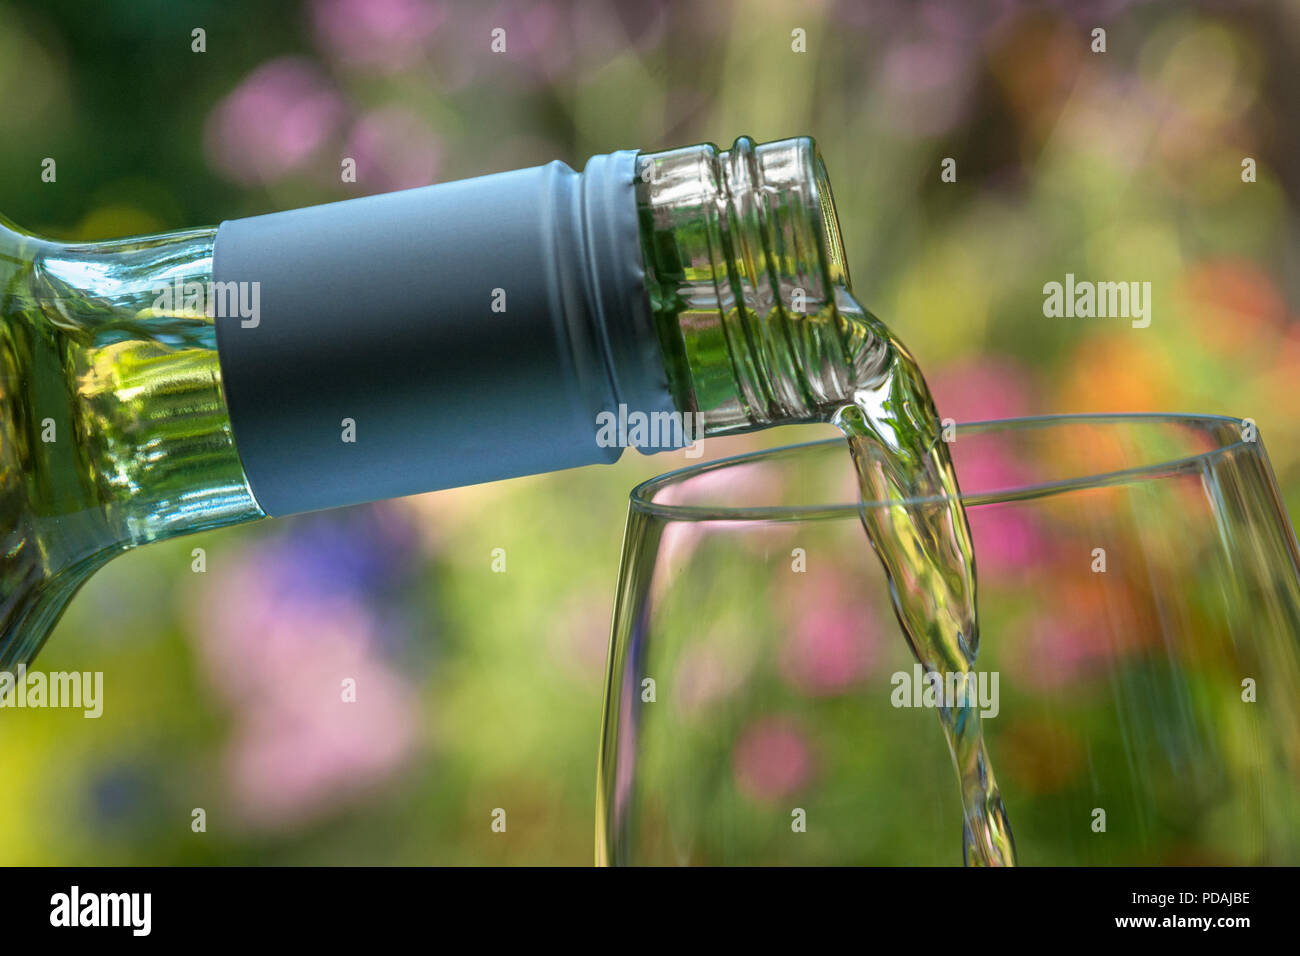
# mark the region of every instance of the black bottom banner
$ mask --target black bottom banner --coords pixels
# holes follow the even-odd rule
[[[973,942],[970,932],[994,933],[998,942],[1108,938],[1182,945],[1193,935],[1228,947],[1259,929],[1282,934],[1292,920],[1283,913],[1294,893],[1295,869],[1066,869],[987,871],[928,869],[623,870],[275,868],[38,868],[0,870],[6,944],[32,937],[77,937],[79,942],[156,940],[218,944],[249,941],[340,944],[352,939],[371,943],[419,932],[434,946],[446,932],[480,934],[486,943],[516,931],[536,940],[542,932],[554,938],[568,929],[590,942],[592,929],[664,940],[736,938],[782,931],[812,942],[851,927],[864,940],[876,931]]]

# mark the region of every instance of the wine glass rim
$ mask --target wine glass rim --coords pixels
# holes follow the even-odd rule
[[[812,449],[844,444],[843,438],[832,438],[753,451],[676,469],[639,483],[630,492],[631,509],[665,519],[695,521],[802,521],[858,515],[859,509],[901,505],[927,505],[943,502],[940,496],[809,505],[734,507],[707,505],[674,504],[653,500],[665,488],[709,472]],[[1247,445],[1262,452],[1262,441],[1257,432],[1253,440],[1241,438],[1195,454],[1166,458],[1141,466],[1043,482],[1001,487],[959,495],[963,505],[973,506],[1011,499],[1021,500],[1042,497],[1069,491],[1121,484],[1144,478],[1168,476],[1230,453]],[[1080,413],[995,419],[955,424],[955,429],[985,433],[1066,424],[1118,424],[1140,422],[1165,423],[1195,426],[1233,425],[1244,429],[1247,420],[1210,414],[1149,413]]]

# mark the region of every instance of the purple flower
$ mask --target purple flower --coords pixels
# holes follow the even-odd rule
[[[290,530],[259,545],[259,559],[265,567],[266,585],[284,599],[316,600],[344,596],[362,600],[398,592],[412,573],[419,551],[418,535],[394,503],[381,503],[295,518]]]

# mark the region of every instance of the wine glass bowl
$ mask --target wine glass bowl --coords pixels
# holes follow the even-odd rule
[[[976,670],[986,678],[984,731],[1022,864],[1300,863],[1300,556],[1262,444],[1251,423],[1209,416],[1102,415],[1027,419],[956,426],[951,447],[975,546],[981,638]],[[703,464],[645,482],[632,493],[612,634],[598,774],[597,861],[614,864],[959,864],[963,811],[938,719],[917,690],[920,675],[895,619],[886,579],[862,528],[857,483],[844,441],[832,440]]]

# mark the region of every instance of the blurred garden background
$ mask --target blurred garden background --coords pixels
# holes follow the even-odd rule
[[[836,2],[453,2],[449,0],[97,0],[0,1],[0,210],[17,224],[52,237],[90,240],[166,230],[559,160],[578,168],[594,152],[813,134],[827,160],[857,294],[908,343],[929,376],[942,414],[961,421],[1046,413],[1159,410],[1249,416],[1258,422],[1292,515],[1300,505],[1300,127],[1300,5],[1289,2],[1192,3]],[[680,453],[645,458],[632,451],[619,464],[453,491],[175,540],[123,556],[97,575],[74,602],[37,662],[40,669],[105,672],[104,717],[89,721],[75,711],[8,711],[0,720],[0,864],[289,863],[591,863],[593,851],[595,771],[605,660],[627,496],[635,482],[687,463]],[[1044,318],[1042,285],[1065,277],[1152,282],[1151,327],[1116,320]],[[708,443],[708,457],[829,434],[812,427]],[[357,676],[358,703],[338,707],[339,669]],[[340,158],[357,160],[357,183],[340,182]],[[58,183],[40,181],[45,156],[58,158]],[[508,834],[491,832],[493,809],[508,809]],[[193,808],[206,810],[207,833],[191,831]],[[206,572],[191,571],[193,547],[206,549]],[[956,159],[956,182],[939,177],[946,157]],[[206,52],[192,52],[193,29],[206,31]],[[496,27],[505,28],[506,52],[490,49]],[[506,573],[493,571],[493,549],[505,549]],[[1092,52],[1096,27],[1105,29],[1106,52]]]

